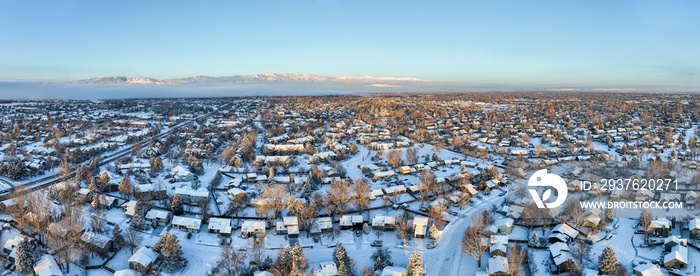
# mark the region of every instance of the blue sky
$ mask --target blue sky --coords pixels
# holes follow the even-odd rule
[[[2,0],[0,4],[0,81],[69,80],[117,75],[174,78],[202,75],[217,76],[252,74],[263,72],[306,73],[330,76],[361,75],[402,77],[407,76],[440,81],[501,84],[527,86],[700,87],[700,2],[695,1],[290,1],[66,1]]]

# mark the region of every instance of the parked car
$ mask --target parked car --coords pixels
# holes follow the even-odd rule
[[[383,243],[383,241],[381,240],[376,240],[372,242],[371,245],[373,247],[382,247]]]
[[[437,240],[434,240],[430,242],[427,246],[428,249],[432,249],[436,247],[438,243]]]
[[[423,206],[419,208],[419,211],[422,212],[428,212],[428,208],[424,206]]]
[[[187,239],[191,239],[192,235],[192,233],[188,233],[187,235]]]

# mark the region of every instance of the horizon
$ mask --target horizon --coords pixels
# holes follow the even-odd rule
[[[700,57],[695,49],[700,48],[700,38],[694,28],[700,21],[693,13],[700,5],[695,2],[660,3],[649,1],[584,2],[580,3],[537,1],[460,2],[454,1],[435,3],[313,1],[300,3],[276,2],[233,3],[217,1],[201,5],[188,3],[155,1],[146,3],[131,1],[115,3],[71,1],[4,1],[0,6],[0,37],[4,42],[0,48],[0,83],[59,82],[116,76],[174,79],[198,76],[230,76],[258,74],[262,72],[295,73],[334,77],[349,75],[363,76],[411,77],[445,83],[468,90],[473,86],[488,86],[496,90],[576,88],[633,88],[645,90],[696,91],[700,88]]]

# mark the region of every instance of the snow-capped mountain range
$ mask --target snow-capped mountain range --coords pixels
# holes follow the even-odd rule
[[[68,82],[68,84],[103,85],[176,85],[200,83],[205,84],[209,83],[216,84],[252,84],[267,83],[290,82],[321,82],[377,86],[399,86],[403,84],[421,82],[430,82],[429,80],[407,77],[398,78],[394,77],[349,76],[332,77],[322,76],[312,74],[282,73],[283,74],[265,72],[260,74],[248,75],[224,76],[220,77],[198,76],[185,78],[171,79],[159,79],[144,77],[132,77],[118,76],[86,79]]]

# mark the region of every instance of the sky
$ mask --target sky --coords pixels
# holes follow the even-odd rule
[[[75,1],[1,0],[0,5],[0,82],[73,80],[109,76],[142,76],[163,79],[202,75],[213,76],[246,75],[264,72],[317,74],[325,76],[362,75],[419,78],[445,82],[554,87],[578,86],[597,87],[700,87],[700,1],[377,1],[128,1]]]

